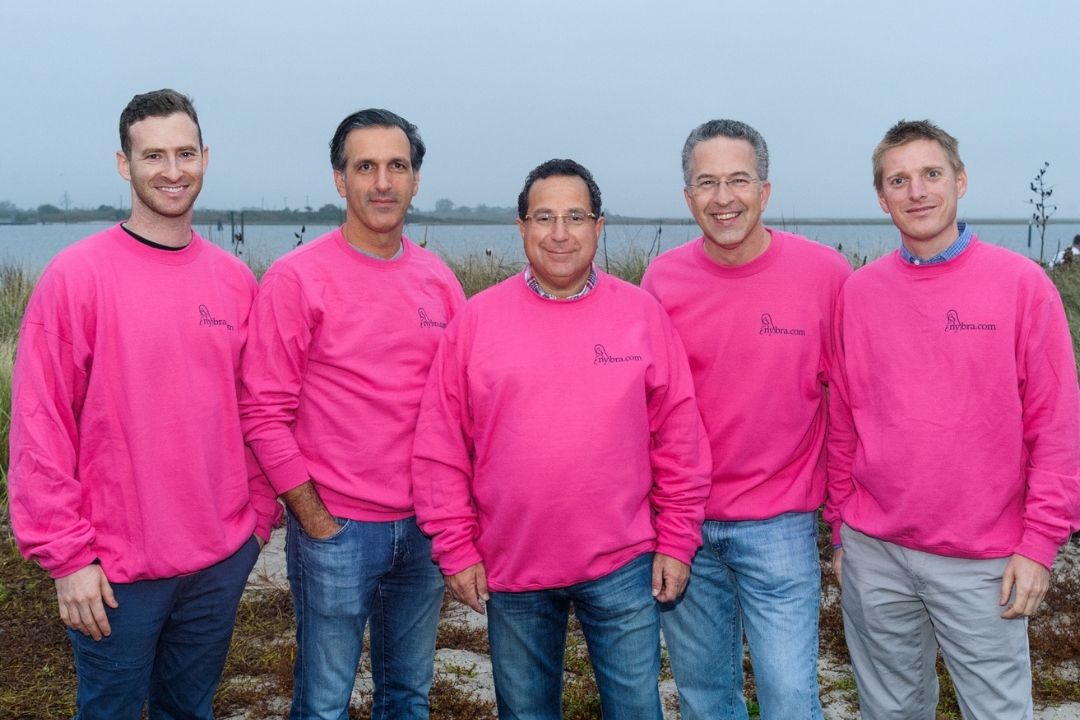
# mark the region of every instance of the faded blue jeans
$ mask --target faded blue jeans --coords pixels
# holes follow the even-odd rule
[[[658,689],[660,659],[658,607],[651,594],[652,554],[648,552],[602,578],[558,589],[518,592],[493,592],[487,604],[488,630],[498,710],[500,720],[561,720],[562,712],[563,659],[571,602],[582,627],[596,678],[604,720],[658,720],[662,717]]]
[[[362,650],[365,623],[370,623],[371,662],[374,687],[372,720],[428,719],[428,694],[432,681],[436,633],[444,590],[443,577],[432,560],[430,540],[419,531],[413,518],[387,522],[365,522],[339,519],[341,530],[326,540],[316,540],[305,534],[290,513],[286,547],[289,582],[293,593],[297,626],[297,653],[294,668],[294,692],[290,720],[347,720],[349,703]]]
[[[684,597],[662,608],[661,621],[680,698],[681,713],[684,720],[744,720],[748,715],[743,696],[743,632],[749,646],[762,720],[798,720],[822,718],[817,677],[820,572],[818,562],[816,513],[787,513],[766,520],[729,522],[705,521],[702,531],[703,545],[694,558],[690,580]]]

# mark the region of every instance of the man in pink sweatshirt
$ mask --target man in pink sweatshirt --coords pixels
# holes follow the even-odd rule
[[[348,208],[345,225],[282,257],[266,272],[252,315],[251,337],[244,355],[242,413],[245,436],[288,509],[287,562],[297,621],[297,653],[294,670],[293,720],[346,718],[369,618],[374,691],[373,719],[427,719],[438,618],[444,591],[442,576],[432,560],[430,541],[418,530],[414,517],[410,463],[418,406],[437,343],[465,297],[455,276],[440,259],[402,235],[406,212],[417,191],[425,148],[416,126],[387,110],[369,109],[350,114],[339,125],[329,145],[335,183]]]
[[[769,198],[768,149],[763,136],[743,122],[725,119],[708,121],[689,133],[682,155],[686,202],[704,235],[655,259],[641,283],[662,302],[687,349],[696,392],[712,451],[712,486],[699,549],[685,596],[663,609],[661,616],[684,720],[748,717],[743,695],[743,636],[746,632],[762,718],[821,718],[817,671],[820,577],[817,544],[817,513],[825,493],[826,388],[831,364],[831,328],[837,294],[852,268],[836,250],[793,234],[765,227],[761,218]]]
[[[662,717],[658,694],[659,626],[657,603],[676,599],[685,585],[691,559],[700,542],[702,512],[708,489],[709,451],[696,406],[686,356],[662,307],[648,294],[592,265],[603,224],[600,191],[588,170],[572,160],[550,160],[530,172],[518,200],[519,226],[528,263],[523,272],[477,295],[464,308],[442,339],[422,401],[413,460],[413,479],[418,521],[433,540],[434,555],[455,598],[483,614],[486,608],[498,710],[501,718],[560,719],[562,666],[569,607],[573,604],[587,641],[605,718],[636,720]]]
[[[874,183],[880,204],[900,232],[901,248],[853,274],[838,299],[835,333],[836,369],[830,402],[829,479],[826,519],[833,525],[834,568],[841,580],[845,630],[864,718],[933,718],[938,697],[935,657],[940,646],[965,718],[1031,718],[1032,705],[1027,623],[1044,598],[1056,552],[1077,526],[1080,515],[1080,415],[1075,358],[1060,297],[1041,266],[1009,250],[981,243],[968,225],[957,222],[957,205],[968,186],[955,138],[928,121],[902,121],[890,129],[873,153]]]
[[[80,719],[138,719],[148,702],[149,718],[212,718],[211,704],[230,643],[236,608],[252,566],[279,510],[274,497],[244,448],[237,405],[240,357],[256,283],[248,267],[192,232],[192,212],[209,158],[191,100],[170,89],[135,96],[121,114],[118,171],[132,188],[131,216],[126,222],[89,237],[58,254],[41,276],[24,316],[13,379],[9,489],[13,530],[22,552],[42,565],[55,579],[60,614],[73,647],[78,678],[77,715]]]

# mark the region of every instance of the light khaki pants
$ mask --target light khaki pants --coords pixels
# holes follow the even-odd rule
[[[936,650],[939,645],[958,697],[963,717],[969,720],[1028,720],[1032,717],[1031,676],[1026,619],[1002,620],[999,599],[1002,574],[1008,558],[982,560],[953,558],[913,550],[864,535],[846,526],[841,527],[844,550],[842,569],[842,605],[845,633],[857,684],[863,720],[934,720],[938,697],[938,683],[935,671]]]

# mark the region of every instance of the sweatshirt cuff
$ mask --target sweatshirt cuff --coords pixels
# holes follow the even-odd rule
[[[72,574],[96,562],[98,559],[88,545],[82,551],[64,563],[46,568],[53,579],[58,579]]]
[[[279,496],[297,487],[310,479],[303,456],[298,454],[293,458],[272,468],[265,468],[266,475],[274,490]]]
[[[443,574],[448,577],[459,573],[475,564],[482,562],[482,558],[473,543],[468,543],[453,551],[442,554],[436,559]]]
[[[834,548],[842,547],[841,529],[842,521],[838,520],[831,524],[832,544]]]
[[[1035,561],[1050,570],[1060,548],[1060,544],[1053,540],[1044,536],[1034,530],[1026,529],[1018,545],[1014,548],[1013,552]]]
[[[264,513],[262,508],[256,508],[256,514],[257,518],[254,533],[265,543],[269,542],[273,528],[280,523],[284,513],[284,509],[280,503],[275,501],[273,507],[273,512],[269,513]]]
[[[692,564],[693,557],[700,546],[700,541],[691,548],[686,543],[678,544],[672,544],[666,540],[658,540],[654,551],[674,558],[688,565]]]

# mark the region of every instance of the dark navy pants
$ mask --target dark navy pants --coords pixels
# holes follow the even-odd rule
[[[212,702],[226,658],[234,626],[236,610],[248,576],[259,554],[258,540],[253,536],[233,555],[202,571],[174,578],[112,584],[118,608],[105,607],[112,633],[98,642],[70,628],[68,634],[73,647],[78,682],[76,720],[138,720],[148,702],[149,720],[212,719]]]

